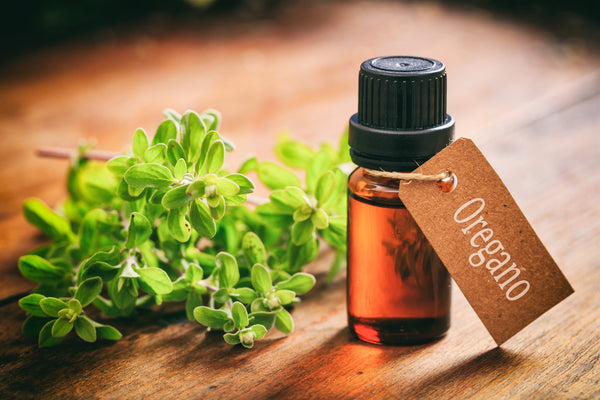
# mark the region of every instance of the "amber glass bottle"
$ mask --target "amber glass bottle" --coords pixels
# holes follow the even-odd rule
[[[451,280],[445,268],[407,210],[398,197],[399,180],[375,175],[368,170],[396,172],[409,172],[426,161],[450,143],[453,137],[454,120],[446,113],[446,74],[444,65],[438,61],[423,57],[378,57],[364,62],[359,73],[359,111],[350,119],[349,140],[351,157],[358,168],[349,176],[347,309],[349,327],[361,340],[379,344],[412,344],[426,342],[443,337],[450,326],[450,308]]]

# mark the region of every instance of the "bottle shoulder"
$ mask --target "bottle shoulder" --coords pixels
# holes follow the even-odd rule
[[[372,175],[364,168],[358,166],[350,175],[348,179],[348,189],[351,196],[374,202],[380,202],[389,205],[403,205],[398,196],[398,187],[401,180]]]

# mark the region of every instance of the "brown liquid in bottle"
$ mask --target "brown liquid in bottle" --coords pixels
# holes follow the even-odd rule
[[[398,180],[373,176],[359,167],[349,178],[348,237],[348,275],[347,294],[349,327],[361,340],[379,344],[409,344],[426,342],[443,337],[449,328],[451,284],[450,276],[431,246],[397,196]]]

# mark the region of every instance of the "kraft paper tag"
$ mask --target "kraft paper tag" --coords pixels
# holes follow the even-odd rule
[[[415,171],[425,174],[435,174],[448,169],[458,178],[454,191],[443,193],[435,183],[420,181],[401,181],[398,195],[423,232],[496,343],[500,345],[574,291],[526,219],[503,183],[481,152],[471,140],[462,138],[457,140]]]

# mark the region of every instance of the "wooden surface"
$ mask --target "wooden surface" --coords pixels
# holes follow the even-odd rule
[[[557,43],[547,34],[485,14],[443,8],[434,4],[383,2],[329,2],[281,8],[276,19],[248,22],[220,19],[198,26],[173,29],[142,27],[39,51],[3,67],[0,76],[0,160],[0,251],[0,398],[415,398],[600,398],[600,273],[600,178],[596,171],[600,155],[600,54],[571,43]],[[126,336],[116,344],[86,344],[71,338],[56,348],[42,349],[19,333],[25,316],[15,301],[33,285],[18,275],[17,258],[44,240],[21,216],[20,207],[26,197],[38,196],[54,206],[64,199],[65,161],[35,159],[34,149],[41,145],[74,147],[83,138],[96,137],[99,149],[123,149],[138,125],[153,130],[160,120],[162,108],[218,108],[224,115],[223,133],[239,148],[231,161],[233,167],[250,152],[272,160],[271,149],[279,131],[286,130],[314,145],[324,140],[336,141],[356,106],[357,73],[360,62],[375,55],[410,54],[439,58],[446,63],[449,76],[449,111],[457,120],[457,135],[476,140],[577,292],[497,349],[461,293],[455,287],[451,329],[445,339],[425,346],[381,347],[353,340],[346,327],[344,274],[327,286],[322,281],[293,312],[297,330],[287,337],[271,333],[251,351],[229,346],[218,336],[187,320],[181,310],[173,309],[114,322]],[[331,256],[326,253],[308,269],[322,277]]]

